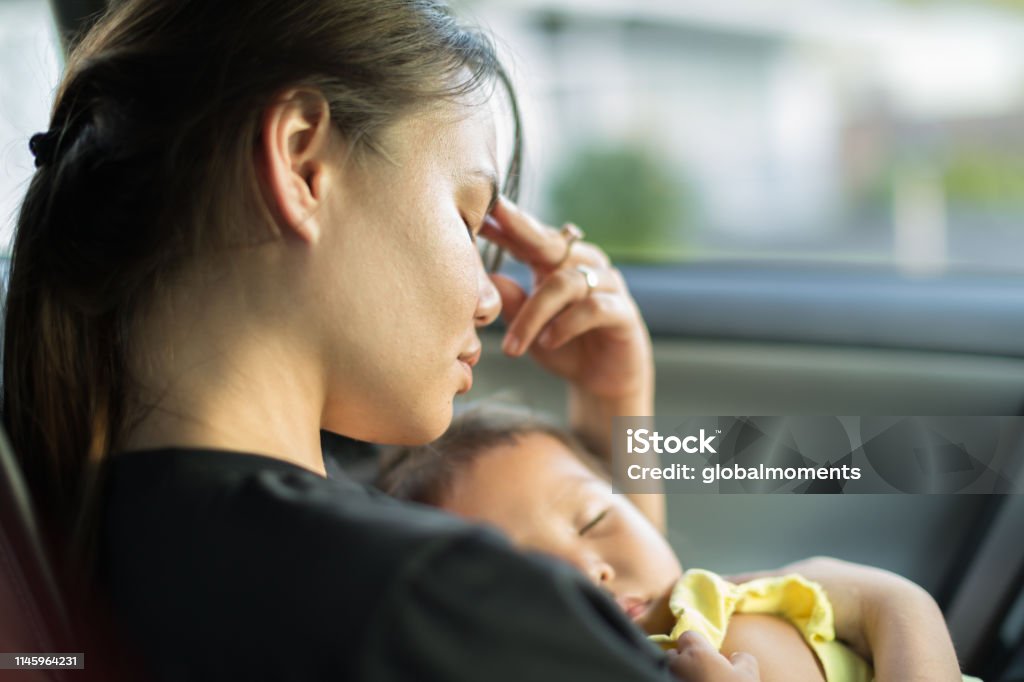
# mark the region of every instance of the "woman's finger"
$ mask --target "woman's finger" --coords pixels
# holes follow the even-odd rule
[[[569,241],[559,232],[547,227],[520,209],[508,199],[501,197],[482,227],[481,236],[497,244],[508,251],[518,260],[531,267],[553,268],[561,263],[569,247]]]
[[[498,291],[502,302],[501,316],[507,324],[514,320],[528,297],[527,292],[513,279],[507,276],[499,274],[493,274],[489,277]]]
[[[560,233],[552,228],[544,228],[557,235],[560,255],[556,262],[563,266],[570,265],[584,264],[602,267],[610,267],[612,261],[601,248],[589,242],[577,241],[573,243],[569,252],[569,256],[564,262],[560,261],[565,255],[568,244],[565,237]],[[479,234],[480,237],[495,244],[522,262],[530,264],[529,258],[523,254],[518,243],[511,237],[503,231],[498,223],[492,216],[488,215]],[[553,266],[542,258],[533,258],[533,268],[546,272],[552,270]],[[545,263],[539,266],[538,262]]]
[[[611,267],[611,261],[607,254],[595,244],[583,241],[578,238],[572,239],[564,232],[544,225],[524,212],[515,209],[520,217],[518,222],[508,221],[509,230],[491,213],[485,217],[479,236],[508,252],[519,261],[544,274],[558,267],[582,264],[607,268]],[[501,210],[496,210],[499,216],[504,215]]]
[[[630,328],[633,315],[632,308],[622,296],[604,292],[592,292],[591,294],[572,304],[561,312],[544,327],[537,337],[537,343],[545,349],[556,349],[576,338],[596,328],[620,326]]]
[[[522,306],[510,324],[503,349],[510,355],[520,355],[528,349],[542,329],[546,325],[557,315],[574,302],[582,299],[595,292],[607,289],[609,280],[607,271],[591,269],[590,274],[597,280],[592,290],[587,274],[576,269],[565,268],[554,271],[546,277]]]

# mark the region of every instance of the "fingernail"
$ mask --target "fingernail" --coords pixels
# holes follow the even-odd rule
[[[553,335],[550,329],[543,331],[538,338],[538,343],[545,347],[549,346],[552,340]]]
[[[519,339],[512,335],[507,335],[502,346],[504,352],[510,355],[514,355],[518,352],[520,344]]]

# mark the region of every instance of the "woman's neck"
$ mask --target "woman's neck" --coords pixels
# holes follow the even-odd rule
[[[133,450],[167,447],[197,447],[248,452],[274,456],[325,476],[319,433],[325,386],[317,365],[315,351],[295,320],[286,319],[289,313],[264,302],[252,288],[233,287],[221,280],[203,296],[186,297],[154,307],[135,327],[138,352],[133,359],[132,375],[140,389],[133,403],[134,419],[120,441],[120,449]]]

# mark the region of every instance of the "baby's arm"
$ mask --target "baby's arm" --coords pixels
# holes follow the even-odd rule
[[[958,682],[962,679],[951,639],[940,610],[928,593],[908,580],[883,570],[829,558],[818,557],[791,564],[775,570],[730,577],[733,582],[743,582],[760,577],[797,573],[822,585],[828,594],[836,616],[836,635],[858,653],[873,663],[877,682]]]
[[[762,682],[825,682],[824,675],[816,657],[796,628],[782,619],[774,616],[758,614],[736,614],[731,617],[721,651],[726,656],[738,651],[749,653],[757,659]]]

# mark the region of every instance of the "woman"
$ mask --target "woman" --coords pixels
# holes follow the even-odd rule
[[[14,246],[5,342],[5,422],[58,544],[91,535],[78,510],[97,509],[96,562],[120,628],[159,679],[560,680],[757,680],[750,658],[727,661],[699,640],[688,640],[667,660],[578,574],[536,557],[522,557],[490,533],[443,516],[387,501],[348,481],[326,479],[318,435],[320,427],[370,442],[423,443],[439,435],[450,421],[452,396],[469,389],[480,348],[475,328],[492,322],[503,302],[513,317],[508,352],[521,355],[560,303],[580,301],[565,324],[582,356],[552,350],[541,359],[571,381],[579,426],[597,440],[609,414],[642,413],[652,387],[642,368],[650,348],[614,272],[599,253],[532,221],[505,202],[495,205],[497,176],[490,88],[506,80],[487,40],[458,26],[443,7],[427,0],[165,1],[127,1],[91,31],[70,59],[48,132],[33,139],[38,168],[20,214]],[[473,242],[481,233],[510,248],[550,284],[528,300],[506,280],[487,278]],[[854,638],[884,636],[905,651],[910,671],[930,671],[939,635],[920,656],[920,636],[852,609],[840,618]],[[860,580],[879,596],[863,602],[881,607],[899,586]],[[897,664],[878,667],[891,679],[910,679]],[[930,608],[916,593],[903,604]]]

